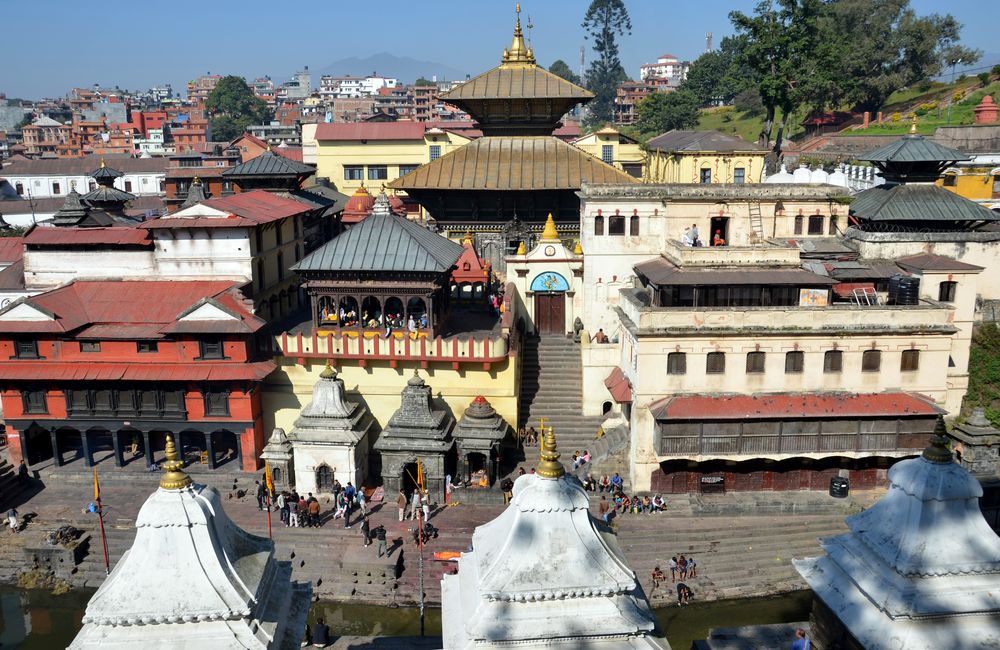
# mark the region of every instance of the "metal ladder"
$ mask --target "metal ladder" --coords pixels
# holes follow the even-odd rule
[[[879,298],[877,293],[874,288],[857,288],[853,289],[853,296],[855,304],[862,306],[871,306],[879,304]]]
[[[756,237],[751,237],[752,242],[755,238],[759,242],[763,241],[765,236],[761,210],[759,202],[748,202],[748,207],[751,226],[752,230]]]

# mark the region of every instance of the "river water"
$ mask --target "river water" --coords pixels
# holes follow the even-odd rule
[[[0,649],[17,648],[24,650],[52,650],[66,647],[79,630],[85,606],[94,591],[75,591],[56,597],[45,591],[0,587]],[[668,607],[656,610],[673,650],[687,650],[693,640],[706,638],[709,628],[802,621],[808,619],[811,595],[807,590],[773,597],[696,603],[683,607]],[[313,606],[309,620],[322,616],[337,635],[415,636],[420,634],[419,614],[417,608],[405,607],[395,608],[320,602]],[[440,610],[427,608],[424,631],[430,636],[439,636],[441,628]]]

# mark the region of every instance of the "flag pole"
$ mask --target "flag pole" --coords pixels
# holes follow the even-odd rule
[[[271,519],[271,507],[274,497],[274,487],[268,463],[265,459],[265,485],[268,497],[266,505],[268,530],[269,539],[273,539]]]
[[[104,561],[107,575],[111,574],[110,573],[109,557],[105,529],[103,508],[101,503],[99,482],[96,467],[93,469],[94,477],[94,485],[96,508],[99,519],[103,551]]]
[[[420,636],[425,637],[424,569],[423,558],[423,531],[424,525],[422,507],[417,513],[418,531],[418,565],[419,583],[418,582],[419,593]],[[418,476],[417,488],[421,493],[421,505],[427,493],[424,487],[424,476],[421,463],[417,459]]]

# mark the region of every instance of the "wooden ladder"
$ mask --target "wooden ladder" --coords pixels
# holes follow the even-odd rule
[[[759,242],[763,241],[765,237],[764,229],[761,210],[759,202],[748,202],[748,207],[752,231],[757,237],[751,238],[753,244],[753,239],[755,239]]]

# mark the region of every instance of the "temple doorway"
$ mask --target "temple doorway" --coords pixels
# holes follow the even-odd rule
[[[49,431],[33,424],[27,428],[23,434],[26,464],[30,466],[53,458],[52,439]]]
[[[715,245],[715,235],[718,233],[723,242],[728,242],[729,238],[728,228],[729,222],[729,217],[721,217],[712,217],[710,220],[710,231],[706,240],[704,243],[707,245]]]
[[[324,493],[333,493],[334,472],[328,465],[324,464],[318,467],[316,471],[316,486],[317,492]]]
[[[467,475],[466,480],[473,486],[482,486],[485,478],[485,484],[489,485],[489,479],[486,454],[477,452],[471,452],[466,455],[467,467]]]
[[[536,293],[535,298],[535,322],[537,331],[541,335],[564,335],[566,331],[565,322],[565,293]]]
[[[416,479],[417,477],[417,462],[412,462],[404,465],[402,471],[400,486],[408,498],[417,487]]]

